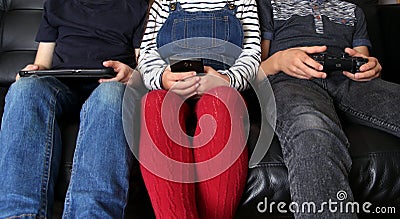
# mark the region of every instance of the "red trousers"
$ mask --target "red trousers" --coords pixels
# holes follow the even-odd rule
[[[195,104],[189,104],[176,94],[162,90],[151,91],[142,99],[142,114],[139,156],[142,174],[157,218],[233,218],[245,186],[248,166],[248,155],[243,118],[247,111],[244,101],[238,92],[228,87],[218,87],[200,97]],[[187,135],[186,125],[188,121],[193,123],[193,119],[197,120],[196,130],[193,137]]]

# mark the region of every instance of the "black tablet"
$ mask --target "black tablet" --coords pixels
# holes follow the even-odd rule
[[[114,72],[112,68],[104,68],[102,69],[66,69],[44,70],[21,70],[18,74],[22,77],[28,77],[33,75],[42,76],[52,76],[56,77],[73,78],[77,77],[86,78],[112,78],[116,76],[116,72]]]

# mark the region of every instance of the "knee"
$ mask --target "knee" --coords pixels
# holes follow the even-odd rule
[[[25,78],[21,78],[11,85],[8,92],[6,97],[8,102],[12,102],[14,100],[22,101],[26,103],[23,105],[29,104],[29,102],[34,102],[37,100],[41,101],[45,101],[48,96],[55,96],[58,90],[50,85],[50,80],[56,80],[55,78],[43,77],[45,78],[35,77],[27,77]]]
[[[149,111],[155,111],[153,110],[161,111],[162,108],[167,109],[172,109],[177,107],[183,103],[185,101],[181,97],[172,92],[169,92],[165,90],[153,90],[155,91],[151,91],[144,96],[142,100],[142,110]]]
[[[101,111],[115,112],[119,114],[122,112],[122,105],[124,94],[125,89],[125,85],[119,82],[105,82],[107,83],[102,83],[94,90],[85,103],[84,107],[92,109],[95,111]]]
[[[147,105],[152,106],[150,105],[156,106],[160,105],[163,101],[166,95],[167,95],[167,91],[163,90],[154,90],[152,91],[151,91],[144,96],[142,100],[142,105]]]
[[[237,112],[243,113],[246,108],[246,105],[242,97],[239,92],[232,88],[228,87],[221,86],[210,90],[200,98],[197,104],[198,111],[208,110],[206,111],[215,112],[223,110],[223,111],[228,110],[232,114],[237,114]]]
[[[346,160],[349,159],[348,144],[346,136],[338,123],[324,115],[319,113],[304,113],[297,116],[295,120],[288,126],[282,143],[283,145],[283,153],[288,157],[296,156],[300,158],[306,157],[315,159],[334,158]]]
[[[92,92],[90,99],[91,98],[95,101],[102,104],[103,105],[121,105],[121,101],[123,100],[123,97],[125,89],[125,85],[119,82],[105,82],[105,83],[98,84],[100,85]]]
[[[318,112],[302,112],[292,119],[284,122],[286,127],[284,132],[285,134],[285,141],[291,142],[301,140],[307,141],[306,138],[310,142],[318,141],[322,139],[326,139],[335,138],[342,135],[342,131],[338,123],[322,113]]]

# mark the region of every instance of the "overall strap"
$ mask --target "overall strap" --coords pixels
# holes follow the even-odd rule
[[[170,12],[181,11],[182,9],[180,3],[179,4],[178,0],[175,0],[173,3],[173,0],[171,0],[171,3],[169,5],[169,12],[172,13]]]
[[[234,14],[236,14],[237,10],[237,6],[235,4],[235,0],[226,0],[227,3],[224,8],[225,9],[233,13]]]

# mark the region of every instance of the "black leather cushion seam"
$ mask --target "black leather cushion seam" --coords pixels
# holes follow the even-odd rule
[[[31,8],[20,8],[16,9],[12,9],[5,12],[21,11],[37,11],[41,13],[42,13],[43,9]]]
[[[3,0],[2,6],[1,10],[5,11],[22,10],[42,10],[43,8],[43,0],[24,0],[14,1],[11,3],[13,1],[8,0]]]
[[[5,53],[8,52],[35,52],[38,50],[34,49],[8,49],[10,50],[6,50],[0,51]]]

